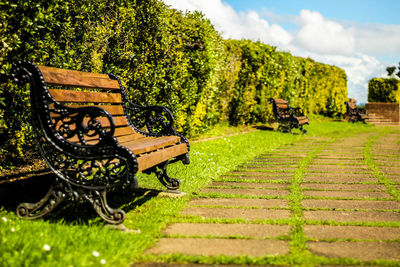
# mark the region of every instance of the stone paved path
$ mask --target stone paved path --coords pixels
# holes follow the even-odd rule
[[[175,254],[209,256],[223,255],[236,257],[245,255],[257,257],[294,255],[292,254],[322,256],[329,260],[334,259],[343,259],[340,265],[345,265],[344,259],[354,259],[359,262],[384,260],[387,264],[400,265],[400,132],[381,135],[374,133],[363,133],[345,138],[333,140],[305,138],[303,142],[285,147],[268,154],[261,155],[240,166],[237,170],[227,174],[214,181],[201,191],[198,196],[192,199],[176,221],[164,230],[165,237],[161,238],[147,253],[156,255]]]

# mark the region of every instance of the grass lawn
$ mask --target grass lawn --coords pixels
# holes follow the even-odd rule
[[[139,195],[112,196],[110,203],[114,207],[120,207],[127,212],[127,217],[123,225],[132,231],[124,232],[108,227],[95,215],[90,206],[75,204],[64,205],[57,212],[42,220],[28,221],[17,218],[13,210],[0,207],[0,266],[126,266],[142,257],[144,250],[150,246],[162,235],[161,230],[176,217],[192,195],[197,193],[203,186],[244,162],[260,154],[294,142],[301,142],[303,138],[316,137],[323,137],[328,140],[363,131],[376,131],[375,126],[332,121],[315,117],[307,128],[308,134],[304,136],[263,130],[256,131],[245,128],[229,128],[225,126],[217,127],[203,136],[206,140],[191,142],[190,165],[174,164],[169,167],[169,176],[181,179],[181,190],[188,194],[180,198],[157,197],[154,191],[164,189],[155,177],[142,174],[138,174],[139,186],[146,189]],[[299,186],[295,178],[292,187],[294,195]],[[301,178],[304,171],[301,165],[295,176]],[[292,256],[302,257],[302,252],[295,249]],[[292,201],[292,208],[296,210],[297,201]],[[309,160],[305,158],[304,165]],[[221,137],[225,133],[230,134]],[[366,154],[367,159],[371,155]],[[294,249],[298,245],[293,244]]]

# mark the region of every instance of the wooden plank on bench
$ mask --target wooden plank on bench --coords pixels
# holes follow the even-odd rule
[[[188,149],[186,144],[183,143],[178,145],[173,146],[160,150],[147,154],[142,155],[137,158],[138,162],[138,171],[140,171],[145,170],[170,159],[184,154],[188,152]]]
[[[50,85],[57,85],[75,87],[82,87],[93,88],[106,89],[113,90],[120,89],[119,85],[117,80],[111,80],[107,74],[91,73],[79,71],[54,68],[52,67],[38,66],[42,73],[44,78],[45,82]]]
[[[140,154],[153,151],[162,148],[169,146],[174,145],[180,142],[180,137],[178,136],[164,136],[160,137],[147,137],[143,139],[135,140],[128,142],[123,144],[123,146],[128,148],[129,149],[135,154]]]
[[[59,102],[85,103],[122,103],[121,93],[108,93],[92,92],[76,91],[72,90],[56,89],[49,89],[50,94]]]
[[[76,108],[89,107],[87,106],[94,107],[98,107],[103,109],[109,112],[111,115],[116,116],[124,115],[124,111],[122,105],[114,105],[106,103],[109,105],[84,105],[70,104],[66,104],[64,105],[72,108]]]

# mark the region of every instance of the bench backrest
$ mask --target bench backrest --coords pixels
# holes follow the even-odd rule
[[[91,73],[79,71],[62,69],[52,67],[38,66],[44,80],[48,87],[48,91],[55,101],[67,107],[76,108],[90,106],[94,106],[102,108],[112,115],[115,127],[114,137],[122,136],[132,134],[138,134],[130,127],[124,112],[122,95],[122,89],[117,79],[111,79],[108,74]],[[53,123],[57,122],[56,128],[62,127],[62,120],[57,120],[59,114],[51,113]],[[109,127],[111,122],[106,118],[97,118],[104,127]],[[78,138],[75,136],[67,140],[76,143],[81,143]],[[85,140],[93,142],[97,137],[86,137]],[[85,118],[86,122],[90,119]]]
[[[279,108],[281,110],[288,109],[289,107],[289,105],[287,101],[283,99],[275,99],[275,104],[276,102],[277,108]]]
[[[351,99],[350,97],[348,102],[346,102],[348,110],[348,112],[353,111],[357,111],[357,109],[356,100],[352,98]]]
[[[287,101],[283,99],[277,99],[271,98],[270,97],[269,102],[273,104],[273,111],[274,115],[277,120],[285,120],[290,118],[290,107]]]

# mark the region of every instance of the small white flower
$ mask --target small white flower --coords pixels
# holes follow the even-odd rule
[[[100,263],[104,265],[105,263],[106,265],[106,260],[105,259],[101,259],[100,262]]]
[[[6,223],[8,221],[6,217],[2,217],[2,220]]]
[[[11,232],[15,232],[15,228],[13,226],[11,229]]]
[[[43,245],[43,248],[41,248],[45,251],[50,251],[51,249],[51,247],[47,244]]]
[[[92,254],[94,257],[99,257],[100,255],[100,253],[96,251],[93,251]]]

